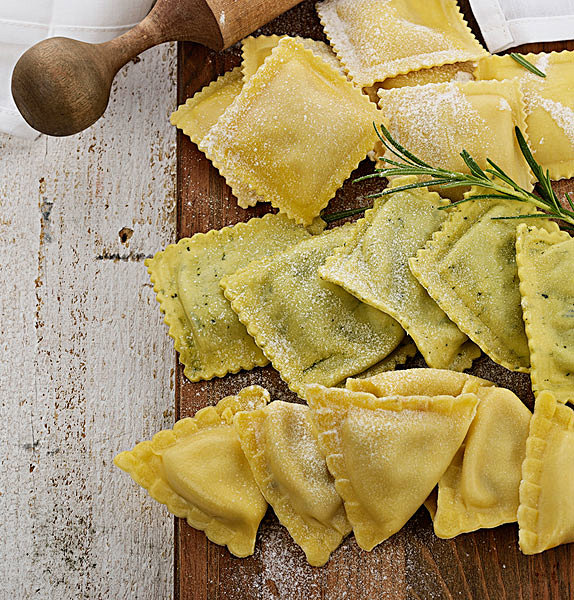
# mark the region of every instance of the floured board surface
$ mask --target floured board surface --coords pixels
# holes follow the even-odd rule
[[[460,536],[452,540],[439,540],[432,531],[432,524],[426,510],[421,508],[401,531],[369,553],[359,550],[352,536],[346,539],[325,567],[313,568],[306,563],[303,553],[294,543],[270,510],[261,525],[254,556],[244,559],[236,559],[226,549],[208,542],[204,534],[194,530],[181,520],[176,520],[176,597],[180,600],[274,600],[358,600],[463,598],[468,599],[507,599],[574,598],[574,544],[529,557],[522,555],[518,548],[517,524],[513,524]],[[238,207],[222,177],[190,140],[178,131],[178,238],[243,221],[269,211],[267,204],[245,210]],[[236,392],[246,385],[259,384],[269,389],[272,399],[298,401],[270,366],[206,382],[191,383],[184,378],[182,366],[178,365],[176,384],[177,419],[190,416],[201,407],[215,403],[222,397]],[[240,64],[240,49],[236,47],[218,54],[192,44],[181,44],[179,50],[179,104],[222,73]],[[312,2],[305,1],[258,32],[264,34],[289,34],[325,39]],[[513,390],[532,408],[533,399],[528,376],[509,372],[484,357],[476,361],[471,372]],[[349,180],[328,207],[329,212],[369,204],[363,196],[381,185],[353,184]],[[574,42],[549,44],[529,44],[518,51],[574,49]],[[466,3],[462,7],[475,33],[481,37]],[[373,163],[364,162],[357,172],[369,173]],[[573,181],[559,183],[560,190],[574,189]],[[422,366],[421,360],[416,358],[406,366]]]

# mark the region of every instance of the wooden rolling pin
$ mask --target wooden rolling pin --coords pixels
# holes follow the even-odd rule
[[[90,44],[63,37],[48,38],[32,47],[22,55],[15,67],[12,78],[12,95],[23,117],[35,129],[51,136],[64,136],[77,133],[92,125],[104,112],[108,104],[112,82],[119,69],[143,51],[166,41],[193,41],[218,51],[227,48],[259,27],[300,2],[302,0],[157,0],[155,6],[142,22],[121,36],[106,43]]]

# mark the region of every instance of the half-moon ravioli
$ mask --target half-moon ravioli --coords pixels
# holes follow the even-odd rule
[[[319,434],[319,444],[335,481],[336,488],[343,501],[358,544],[362,549],[369,550],[398,531],[424,502],[448,467],[463,441],[475,413],[478,400],[475,394],[464,394],[457,397],[447,396],[422,396],[377,398],[371,394],[310,384],[306,389],[305,396],[312,410],[313,420]]]
[[[526,457],[522,466],[522,480],[520,486],[520,505],[518,510],[519,540],[520,549],[526,554],[534,554],[559,545],[574,542],[574,477],[572,477],[572,466],[574,462],[574,411],[568,406],[558,402],[550,391],[544,390],[537,396],[526,447]]]
[[[530,357],[522,314],[515,250],[517,218],[523,215],[527,218],[536,212],[535,208],[527,204],[505,200],[482,200],[464,203],[450,214],[443,226],[409,262],[410,270],[454,323],[494,361],[511,370],[525,372],[529,371]],[[557,225],[544,219],[534,219],[536,224],[551,231],[559,229]],[[477,194],[476,188],[470,193]]]
[[[265,407],[254,411],[237,413],[234,421],[242,446],[260,490],[275,512],[280,521],[288,530],[295,541],[305,552],[308,562],[315,567],[326,563],[332,551],[336,549],[351,529],[346,517],[342,501],[335,489],[334,481],[327,468],[325,461],[319,449],[308,406],[280,401],[275,401]]]
[[[265,365],[268,361],[238,319],[219,287],[219,281],[223,276],[249,264],[253,260],[268,256],[285,249],[310,236],[310,232],[282,215],[267,214],[262,218],[254,218],[248,222],[183,239],[160,252],[145,262],[170,334],[174,341],[187,378],[191,381],[221,377],[228,373]]]
[[[353,237],[334,253],[318,271],[323,279],[339,285],[364,302],[390,315],[397,320],[414,341],[429,367],[440,368],[450,368],[461,347],[468,339],[429,295],[409,270],[408,260],[415,255],[448,217],[448,211],[440,210],[450,203],[435,193],[420,188],[399,191],[387,197],[377,199],[373,209],[366,211],[364,218],[357,221]],[[391,187],[405,186],[415,183],[417,178],[413,176],[394,179]]]
[[[242,558],[253,553],[258,526],[266,511],[267,503],[258,488],[232,422],[236,412],[259,409],[269,401],[269,393],[258,385],[242,389],[237,395],[221,399],[216,406],[200,409],[193,418],[179,420],[171,430],[164,430],[155,435],[152,440],[139,443],[130,451],[120,453],[114,459],[115,465],[125,471],[157,501],[167,506],[168,510],[176,516],[186,519],[191,526],[204,531],[209,539],[215,543],[227,546],[231,553]]]
[[[224,278],[221,282],[226,297],[241,321],[292,390],[300,395],[306,383],[321,383],[325,385],[336,385],[347,377],[361,372],[389,355],[403,339],[404,331],[392,317],[362,302],[338,286],[319,278],[318,269],[337,246],[344,244],[352,233],[354,225],[350,224],[332,230],[301,243],[271,258],[253,263],[246,268]]]
[[[527,336],[530,350],[532,387],[535,395],[546,389],[552,391],[559,402],[574,402],[574,239],[565,231],[549,231],[521,224],[518,228],[516,248],[522,307]]]

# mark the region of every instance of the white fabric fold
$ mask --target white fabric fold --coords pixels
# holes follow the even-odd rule
[[[471,7],[482,33],[489,51],[493,53],[523,44],[534,42],[547,42],[574,39],[574,0],[470,0]]]
[[[92,0],[88,2],[76,0],[0,0],[0,132],[30,139],[37,137],[38,133],[29,126],[20,115],[12,99],[10,87],[13,68],[19,57],[32,45],[48,37],[57,36],[69,37],[92,43],[103,42],[122,34],[143,19],[153,5],[153,0]]]

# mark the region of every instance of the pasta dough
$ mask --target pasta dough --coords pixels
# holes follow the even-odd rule
[[[391,89],[417,85],[424,85],[430,83],[443,83],[453,81],[465,82],[474,80],[473,72],[476,67],[475,62],[448,64],[440,66],[413,71],[390,78],[365,88],[363,90],[373,102],[378,103],[379,99],[378,92],[379,89]]]
[[[194,143],[199,144],[242,90],[244,81],[240,68],[238,67],[221,76],[190,98],[171,115],[171,123],[188,135]],[[253,206],[262,199],[249,185],[236,182],[235,189],[239,206],[243,208]]]
[[[532,175],[518,145],[515,135],[516,126],[526,133],[526,125],[522,97],[518,83],[514,81],[472,81],[465,83],[456,82],[407,87],[379,91],[379,103],[383,116],[389,120],[389,132],[399,143],[430,165],[464,173],[471,172],[459,154],[465,148],[482,168],[488,167],[485,159],[489,158],[525,189],[532,190]]]
[[[382,373],[366,379],[349,378],[346,383],[347,390],[366,392],[378,397],[395,396],[437,396],[441,395],[456,396],[465,393],[475,392],[479,387],[494,386],[492,382],[467,374],[449,370],[426,368],[416,368]]]
[[[398,323],[389,316],[361,302],[339,287],[320,279],[317,272],[319,268],[336,247],[342,245],[353,231],[353,224],[331,230],[322,235],[303,242],[289,250],[266,260],[260,261],[222,280],[221,284],[232,307],[265,354],[293,391],[300,394],[305,383],[321,383],[327,385],[335,385],[347,377],[361,372],[389,355],[403,339],[404,332]]]
[[[336,488],[343,501],[358,544],[362,549],[369,550],[398,531],[423,503],[447,468],[462,443],[476,410],[477,399],[474,394],[465,394],[457,397],[445,396],[428,397],[424,396],[377,398],[370,394],[309,384],[304,395],[312,410],[313,419],[319,434],[319,444],[335,481]]]
[[[429,367],[448,368],[453,362],[461,347],[468,339],[428,294],[409,270],[408,262],[448,217],[448,212],[438,208],[450,204],[437,194],[418,188],[395,193],[387,197],[377,199],[373,209],[366,211],[365,217],[357,222],[354,235],[350,241],[336,251],[319,270],[321,278],[341,286],[362,301],[390,315],[397,320],[414,341]],[[416,183],[416,177],[396,178],[391,184],[395,187]]]
[[[242,41],[242,57],[243,55],[242,68],[243,76],[246,81],[253,75],[278,44],[280,40],[289,36],[269,35],[271,36],[249,36]],[[346,75],[337,57],[328,45],[321,41],[296,36],[292,38],[301,44],[342,74]]]
[[[524,404],[508,389],[480,386],[476,392],[479,402],[476,415],[470,427],[464,443],[438,484],[438,493],[433,521],[435,534],[444,539],[481,528],[489,528],[516,521],[519,502],[519,486],[521,479],[521,469],[525,454],[531,414]]]
[[[574,479],[572,475],[572,466],[574,462],[574,413],[571,408],[558,402],[551,392],[543,390],[536,400],[526,448],[526,457],[522,466],[522,481],[520,485],[520,505],[518,511],[519,535],[519,545],[524,554],[534,554],[559,545],[574,542]]]
[[[399,346],[388,356],[365,371],[355,376],[357,378],[369,378],[375,375],[386,372],[395,370],[397,366],[405,364],[408,359],[415,356],[417,352],[416,346],[410,339],[405,337]]]
[[[186,238],[158,253],[146,262],[155,291],[180,360],[185,367],[184,374],[191,381],[221,377],[227,373],[265,365],[268,361],[238,319],[219,287],[219,279],[256,259],[271,255],[310,237],[310,232],[281,215],[268,214],[262,218]]]
[[[378,119],[376,107],[339,73],[295,40],[284,38],[244,86],[242,91],[200,143],[200,148],[213,162],[238,196],[237,183],[247,186],[298,223],[310,224],[319,214],[353,170],[374,146],[376,136],[372,123]],[[316,156],[322,157],[319,165]]]
[[[390,0],[383,2],[375,0],[326,0],[317,4],[317,10],[326,34],[339,58],[356,85],[365,87],[395,76],[424,68],[459,62],[475,60],[487,54],[475,38],[461,15],[455,0],[428,0],[421,2],[410,0]]]
[[[535,75],[518,64],[509,56],[490,56],[480,61],[475,72],[477,79],[495,79],[500,80],[514,78],[519,82],[524,96],[526,119],[530,147],[536,160],[545,170],[549,169],[551,179],[555,180],[572,177],[574,173],[574,96],[571,91],[574,86],[574,51],[564,51],[559,53],[527,54],[523,57],[533,64],[546,74],[545,78]]]
[[[530,358],[520,303],[515,247],[517,220],[495,220],[500,217],[535,214],[534,207],[522,203],[495,199],[469,202],[460,206],[457,211],[453,212],[443,226],[417,255],[409,261],[411,271],[450,318],[494,361],[511,370],[525,372],[529,370]],[[550,230],[558,228],[556,224],[540,219],[535,223]]]
[[[332,551],[336,549],[351,529],[346,517],[342,501],[335,489],[334,482],[319,449],[308,406],[280,401],[275,401],[264,408],[237,414],[234,422],[244,451],[258,485],[265,498],[273,508],[280,521],[289,531],[295,541],[305,552],[308,562],[315,567],[326,563]]]
[[[269,400],[269,393],[257,385],[241,390],[238,395],[222,399],[216,406],[203,408],[194,417],[179,420],[171,430],[164,430],[155,435],[152,440],[139,443],[130,451],[119,453],[114,460],[115,465],[125,471],[156,500],[165,505],[173,515],[186,519],[191,526],[204,531],[209,539],[215,543],[227,546],[230,552],[242,558],[253,553],[258,526],[266,511],[267,505],[254,480],[233,425],[233,416],[238,412],[263,407]]]
[[[574,279],[572,275],[574,262],[574,240],[567,232],[559,231],[550,232],[523,224],[518,227],[517,242],[517,259],[523,314],[530,351],[532,388],[536,395],[546,389],[551,391],[559,402],[574,402]]]

